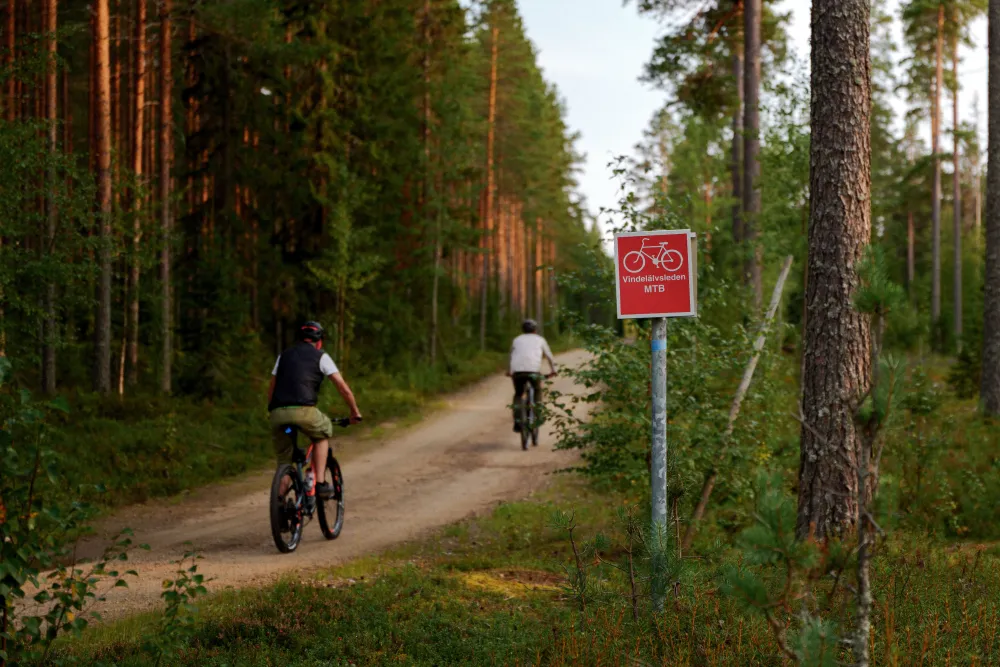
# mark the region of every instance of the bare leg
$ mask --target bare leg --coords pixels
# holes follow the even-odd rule
[[[315,476],[315,484],[324,483],[329,449],[329,443],[328,439],[323,439],[315,442],[313,450],[313,469]]]

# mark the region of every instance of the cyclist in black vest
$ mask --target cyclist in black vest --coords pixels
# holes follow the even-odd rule
[[[319,494],[325,500],[332,492],[332,488],[324,481],[328,455],[329,439],[334,434],[331,419],[317,408],[318,395],[325,377],[330,379],[349,408],[352,423],[360,422],[362,417],[350,388],[329,355],[322,351],[324,329],[319,323],[310,320],[299,329],[297,343],[283,352],[278,358],[273,369],[268,398],[268,407],[275,449],[280,463],[290,461],[294,442],[293,436],[286,433],[286,426],[294,426],[314,443],[313,454],[313,469],[318,483],[307,495]]]

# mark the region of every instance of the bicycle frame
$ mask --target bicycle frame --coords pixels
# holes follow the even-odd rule
[[[295,466],[296,476],[296,483],[301,489],[305,489],[306,472],[312,468],[312,455],[315,445],[311,442],[305,452],[298,445],[298,429],[287,425],[285,432],[294,438],[292,459]],[[296,509],[300,514],[303,510],[304,500],[307,495],[296,493]]]
[[[643,239],[639,252],[650,259],[656,261],[661,261],[668,250],[666,242],[662,242],[652,246],[646,244],[647,239]],[[655,256],[646,251],[651,248],[658,249],[658,252]]]

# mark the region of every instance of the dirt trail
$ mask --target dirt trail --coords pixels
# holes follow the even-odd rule
[[[325,541],[315,520],[306,526],[302,543],[294,554],[279,555],[270,536],[267,505],[272,470],[257,472],[233,483],[202,490],[178,502],[164,501],[128,508],[101,522],[97,534],[107,536],[126,526],[135,530],[135,543],[146,543],[152,549],[131,554],[129,567],[139,571],[139,579],[129,579],[129,589],[113,589],[99,610],[107,620],[158,607],[162,580],[170,576],[188,541],[203,557],[198,570],[213,579],[209,590],[262,585],[290,571],[332,566],[417,537],[432,530],[494,507],[498,501],[523,498],[542,486],[548,473],[573,461],[574,453],[553,451],[553,434],[543,427],[540,447],[522,452],[517,435],[511,432],[508,406],[511,396],[510,379],[496,375],[446,399],[444,406],[414,426],[392,432],[372,443],[340,438],[337,450],[345,475],[346,513],[344,530],[337,540]],[[558,360],[562,366],[579,364],[586,356],[580,351],[563,354]],[[555,378],[555,387],[564,393],[574,390],[570,380],[562,376]],[[101,547],[96,541],[83,546],[87,556],[98,554]]]

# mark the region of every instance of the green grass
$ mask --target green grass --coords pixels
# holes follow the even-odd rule
[[[158,497],[172,496],[269,465],[273,457],[266,408],[266,377],[257,380],[258,391],[243,392],[244,399],[205,401],[142,395],[103,399],[93,396],[73,396],[69,414],[54,416],[53,448],[62,455],[60,465],[71,485],[51,490],[51,500],[83,500],[105,510]],[[422,369],[394,375],[376,373],[349,379],[367,422],[362,433],[379,434],[387,422],[409,422],[418,419],[442,394],[456,390],[501,370],[505,356],[499,352],[480,353],[455,365],[451,373],[442,370]],[[333,417],[347,412],[332,387],[326,387],[321,394],[321,407]]]
[[[601,531],[613,538],[603,557],[621,556],[615,507],[636,500],[616,493],[598,491],[575,477],[566,477],[531,501],[502,504],[488,516],[449,526],[430,538],[319,573],[292,576],[269,588],[219,592],[204,602],[192,638],[163,664],[194,665],[540,665],[625,664],[633,656],[648,664],[693,665],[782,665],[768,624],[719,590],[721,568],[740,559],[737,551],[701,544],[690,571],[655,622],[644,602],[640,622],[631,619],[622,578],[606,571],[583,612],[567,586],[574,551],[566,536],[552,527],[552,512],[570,509],[575,515],[582,541]],[[885,665],[979,665],[1000,664],[1000,548],[944,543],[899,531],[880,548],[876,567],[875,664]],[[87,631],[82,638],[63,643],[62,649],[86,661],[145,666],[152,659],[139,648],[158,620],[154,613]],[[836,595],[833,615],[851,603],[850,593]]]

